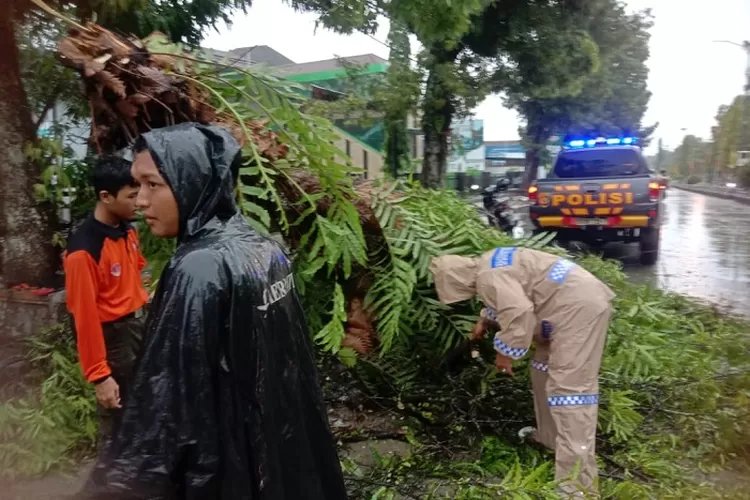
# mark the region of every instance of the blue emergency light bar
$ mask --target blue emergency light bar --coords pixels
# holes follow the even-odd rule
[[[635,145],[637,142],[637,138],[633,137],[611,137],[609,138],[601,137],[586,139],[577,139],[568,141],[565,146],[572,149],[589,148],[605,145]]]

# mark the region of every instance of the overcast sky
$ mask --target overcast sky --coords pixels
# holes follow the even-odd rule
[[[649,84],[652,96],[644,124],[660,123],[654,138],[662,138],[666,147],[673,148],[677,146],[685,132],[708,138],[718,106],[729,102],[743,90],[746,57],[743,49],[727,44],[711,43],[717,39],[739,41],[750,39],[750,0],[713,0],[708,2],[693,0],[627,0],[630,10],[652,9],[655,24],[652,29]],[[303,62],[371,53],[388,58],[388,48],[382,43],[387,37],[387,27],[383,26],[373,37],[360,34],[345,36],[315,26],[316,15],[296,13],[280,0],[254,0],[253,5],[246,15],[235,15],[231,27],[220,26],[219,32],[210,32],[203,46],[225,50],[256,45],[268,45],[296,62]],[[505,109],[499,96],[491,96],[476,109],[476,117],[484,120],[485,140],[506,140],[518,138],[519,117],[515,112]]]

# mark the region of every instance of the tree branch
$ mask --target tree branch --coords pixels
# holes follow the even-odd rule
[[[52,17],[58,19],[63,22],[82,31],[87,31],[85,27],[48,6],[43,0],[28,0],[31,2],[38,8],[45,12]]]
[[[53,108],[56,103],[59,92],[58,86],[54,90],[51,96],[46,100],[43,108],[33,125],[34,129],[35,135],[37,134],[42,123],[47,113]]]

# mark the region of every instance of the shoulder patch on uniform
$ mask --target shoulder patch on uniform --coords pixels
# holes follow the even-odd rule
[[[498,247],[494,252],[491,259],[491,268],[506,267],[512,265],[516,247]]]
[[[560,284],[564,283],[569,273],[576,265],[576,264],[566,259],[559,259],[550,269],[548,273],[548,278],[555,283]]]

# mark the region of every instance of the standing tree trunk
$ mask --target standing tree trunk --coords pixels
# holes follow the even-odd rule
[[[401,171],[408,165],[409,157],[408,133],[406,125],[406,118],[399,116],[395,117],[386,115],[386,128],[385,132],[386,140],[386,163],[390,172],[395,180]]]
[[[540,157],[538,145],[534,145],[527,149],[526,156],[526,163],[522,185],[522,187],[525,191],[538,177],[538,170],[540,162]]]
[[[0,45],[3,49],[0,55],[0,131],[0,287],[25,282],[36,285],[47,284],[53,279],[57,264],[57,259],[52,242],[52,233],[49,215],[37,203],[34,193],[34,185],[40,174],[39,169],[28,161],[24,153],[24,146],[34,139],[34,131],[31,113],[21,81],[19,55],[14,32],[14,18],[6,11],[0,18]]]
[[[538,177],[538,171],[541,160],[541,152],[549,138],[550,134],[545,127],[538,125],[528,125],[526,132],[526,141],[527,145],[526,158],[526,162],[522,184],[522,188],[526,190],[532,182],[536,181]]]
[[[388,41],[390,46],[389,65],[387,76],[388,85],[391,92],[398,91],[398,94],[391,97],[385,108],[385,120],[386,163],[393,178],[397,178],[400,172],[408,167],[411,159],[408,132],[408,119],[415,106],[416,99],[404,84],[404,80],[408,78],[410,71],[410,46],[408,30],[395,21],[391,21]],[[415,85],[414,91],[419,90]]]
[[[450,133],[451,122],[454,111],[453,96],[447,83],[443,81],[443,76],[447,73],[443,65],[452,64],[458,53],[454,51],[433,51],[427,67],[429,74],[427,81],[423,107],[422,125],[424,136],[424,155],[421,179],[423,185],[430,188],[437,188],[442,186],[448,155],[448,140]]]
[[[450,134],[451,121],[453,117],[453,95],[442,80],[442,76],[445,72],[441,71],[440,64],[452,63],[455,56],[441,59],[434,55],[428,67],[429,74],[422,107],[422,130],[424,134],[424,159],[422,165],[422,184],[427,187],[436,188],[442,186],[448,155],[448,138]]]
[[[442,126],[436,125],[434,121],[427,122],[428,118],[426,115],[423,121],[424,143],[424,154],[421,178],[421,182],[425,187],[434,188],[438,188],[442,186],[447,156],[447,133]],[[429,119],[434,120],[431,116]]]

